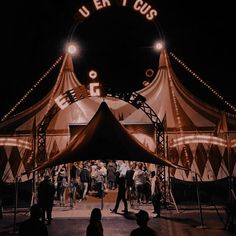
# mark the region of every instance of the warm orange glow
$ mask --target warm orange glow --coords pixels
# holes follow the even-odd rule
[[[170,147],[174,147],[180,145],[188,144],[193,143],[202,143],[213,144],[225,147],[227,147],[227,143],[224,139],[213,136],[201,135],[193,135],[191,136],[181,137],[173,140],[170,145]]]
[[[154,48],[156,51],[161,51],[164,47],[164,43],[161,41],[159,41],[155,43]]]
[[[16,138],[0,138],[0,146],[13,146],[22,147],[26,149],[30,149],[31,151],[32,147],[32,144],[29,142]]]
[[[77,47],[73,44],[69,44],[67,48],[67,52],[72,55],[76,54],[77,52]]]

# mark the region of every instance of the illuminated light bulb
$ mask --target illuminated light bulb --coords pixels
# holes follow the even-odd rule
[[[164,47],[164,43],[161,41],[159,41],[155,43],[154,48],[156,51],[161,51]]]
[[[77,52],[77,47],[73,44],[69,44],[67,48],[67,52],[72,55],[76,54]]]

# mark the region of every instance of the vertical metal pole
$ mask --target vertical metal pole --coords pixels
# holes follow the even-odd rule
[[[103,200],[104,196],[104,182],[102,179],[102,184],[101,188],[102,192],[101,199],[101,210],[103,210],[104,204],[104,198]]]
[[[226,133],[227,149],[227,154],[228,166],[227,166],[229,174],[228,179],[228,186],[229,190],[228,188],[229,194],[228,192],[229,196],[229,202],[233,201],[232,200],[232,191],[231,193],[232,185],[232,178],[230,170],[230,165],[231,149],[229,141],[229,132]]]
[[[16,176],[15,179],[15,199],[14,214],[13,229],[13,233],[16,233],[16,216],[17,212],[18,200],[18,176]]]
[[[2,199],[0,197],[0,219],[4,218],[3,217],[3,210],[2,203]]]
[[[197,198],[200,214],[201,224],[200,228],[205,228],[203,220],[202,209],[201,201],[199,192],[199,188],[198,177],[196,173],[195,172],[196,187]]]

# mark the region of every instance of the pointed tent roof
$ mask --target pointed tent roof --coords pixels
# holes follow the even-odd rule
[[[181,121],[182,129],[188,131],[204,130],[213,131],[216,125],[221,118],[221,111],[200,100],[192,94],[182,85],[173,71],[167,51],[163,49],[160,55],[158,72],[152,82],[148,86],[136,92],[138,93],[146,98],[146,102],[155,112],[160,119],[161,120],[166,119],[166,126],[168,131],[178,131],[178,122]],[[105,98],[109,105],[113,109],[116,114],[121,114],[124,119],[124,122],[131,123],[143,122],[150,123],[149,119],[141,110],[137,110],[129,104],[122,102],[124,101],[116,102],[109,98]],[[236,131],[236,119],[231,114],[227,113],[227,123],[231,130]],[[114,102],[114,108],[112,107]]]
[[[76,76],[74,70],[71,55],[69,54],[65,54],[61,65],[60,70],[54,85],[47,95],[29,108],[11,117],[0,123],[0,150],[0,154],[3,158],[0,158],[0,178],[7,182],[14,181],[15,174],[20,174],[31,169],[33,164],[32,157],[33,137],[37,128],[49,110],[54,104],[57,97],[70,89],[77,87],[81,85]],[[75,122],[87,122],[92,116],[96,110],[93,102],[89,97],[80,101],[73,103],[64,110],[60,110],[53,118],[50,122],[47,128],[47,143],[46,141],[48,155],[51,156],[64,148],[68,142],[68,124]],[[24,177],[23,181],[33,177],[29,175]]]
[[[42,165],[37,168],[37,170],[50,167],[61,164],[70,163],[77,161],[91,160],[104,159],[110,159],[117,160],[122,159],[126,160],[139,161],[169,166],[174,167],[178,167],[167,160],[159,158],[156,154],[151,152],[147,149],[132,136],[128,133],[124,127],[119,123],[110,110],[105,102],[102,102],[99,108],[94,116],[87,126],[79,133],[75,136],[68,146],[60,153]]]
[[[26,133],[30,133],[33,126],[33,120],[36,119],[37,127],[47,112],[53,105],[55,103],[54,100],[58,96],[68,90],[82,85],[78,80],[74,72],[73,64],[72,59],[70,54],[66,53],[63,60],[61,68],[56,81],[53,87],[50,91],[45,97],[35,104],[27,109],[19,113],[0,123],[0,134]],[[80,109],[79,103],[74,103],[66,109],[66,112],[62,112],[59,117],[58,113],[49,124],[48,130],[60,130],[67,129],[68,123],[73,122],[86,122],[90,118],[91,114],[88,116],[85,111]],[[82,105],[85,103],[90,106],[94,107],[92,99],[86,99],[81,103]],[[96,110],[94,108],[93,112]]]

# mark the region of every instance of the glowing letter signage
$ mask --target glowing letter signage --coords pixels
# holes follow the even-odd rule
[[[149,3],[144,0],[113,0],[113,3],[112,0],[92,0],[92,3],[87,5],[87,6],[84,5],[79,8],[75,16],[76,19],[80,21],[81,19],[81,21],[90,16],[90,13],[93,12],[98,11],[111,6],[116,5],[126,7],[128,7],[144,16],[148,21],[154,20],[157,15],[158,15],[158,11],[153,8]]]

